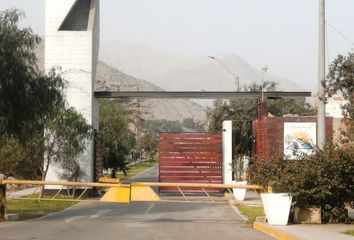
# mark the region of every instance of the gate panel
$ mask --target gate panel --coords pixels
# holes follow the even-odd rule
[[[160,182],[199,183],[222,183],[222,134],[195,133],[160,133],[159,156],[160,161],[159,174]],[[168,188],[160,188],[160,190],[168,190]]]

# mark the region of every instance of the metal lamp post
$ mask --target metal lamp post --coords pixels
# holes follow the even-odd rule
[[[218,62],[220,64],[235,78],[236,89],[239,93],[240,90],[239,77],[236,75],[227,67],[226,66],[224,63],[217,58],[213,56],[209,56],[209,58],[214,60]]]

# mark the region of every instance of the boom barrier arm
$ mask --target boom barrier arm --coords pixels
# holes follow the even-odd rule
[[[130,184],[132,185],[130,186],[139,186],[160,187],[186,187],[205,188],[226,189],[230,188],[251,189],[266,191],[266,188],[263,187],[258,185],[248,185],[228,184],[215,184],[195,183],[171,183],[151,182],[135,182]]]
[[[6,211],[6,200],[7,202],[6,189],[7,185],[21,185],[42,186],[46,185],[55,186],[63,186],[51,199],[41,199],[44,200],[59,200],[55,199],[63,189],[65,187],[84,187],[84,190],[77,199],[60,199],[60,201],[80,201],[80,199],[89,188],[93,187],[104,188],[108,188],[108,190],[99,201],[104,202],[114,202],[127,203],[135,201],[139,202],[144,201],[167,201],[171,202],[171,200],[161,200],[159,196],[152,188],[155,187],[163,187],[176,188],[177,191],[180,192],[185,202],[199,202],[197,201],[190,201],[183,190],[183,188],[187,188],[200,189],[202,193],[204,193],[210,203],[216,203],[206,189],[223,189],[231,192],[231,189],[237,188],[242,189],[251,189],[255,191],[267,191],[267,189],[258,185],[248,185],[226,184],[216,184],[194,183],[172,183],[150,182],[136,182],[128,184],[112,183],[81,182],[46,181],[15,180],[14,180],[0,180],[0,222],[5,221]],[[30,197],[25,199],[31,199]]]

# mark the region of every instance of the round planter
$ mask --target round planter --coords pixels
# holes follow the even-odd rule
[[[287,225],[291,206],[292,198],[289,193],[262,193],[261,196],[264,208],[268,222],[271,225]]]
[[[240,201],[244,201],[246,193],[246,190],[248,189],[238,188],[233,188],[233,194],[236,200]],[[239,182],[233,181],[233,184],[242,185],[247,185],[247,181],[237,181]]]

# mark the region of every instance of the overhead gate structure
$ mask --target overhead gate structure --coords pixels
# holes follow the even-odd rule
[[[160,161],[159,174],[159,178],[160,182],[179,183],[211,183],[218,184],[222,183],[222,134],[196,133],[161,133],[159,139],[159,157]],[[171,190],[176,191],[176,188],[160,187],[160,190]],[[193,188],[189,188],[188,190],[193,190]]]

